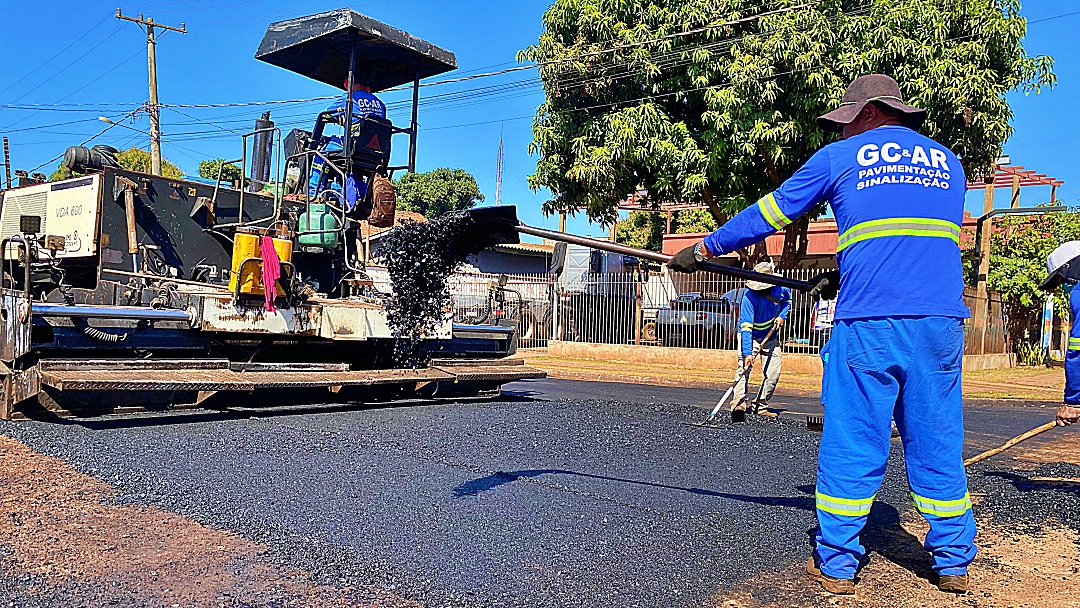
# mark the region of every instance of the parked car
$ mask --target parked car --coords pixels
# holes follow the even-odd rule
[[[700,293],[690,293],[680,294],[677,299],[671,302],[671,307],[657,310],[655,322],[657,340],[664,346],[677,346],[719,348],[727,347],[732,348],[736,339],[737,323],[737,290],[732,290],[720,296],[708,297]]]

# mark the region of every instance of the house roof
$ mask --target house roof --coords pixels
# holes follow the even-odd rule
[[[395,217],[394,227],[400,225],[403,221],[408,220],[418,222],[428,222],[428,219],[422,214],[408,211],[396,210]],[[373,227],[367,222],[362,222],[360,226],[361,232],[361,238],[366,239],[370,237],[374,239],[393,228],[383,228]]]
[[[554,248],[554,244],[542,243],[519,243],[517,244],[500,244],[495,246],[494,249],[513,253],[523,253],[529,255],[552,255]]]

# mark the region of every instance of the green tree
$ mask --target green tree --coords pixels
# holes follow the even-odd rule
[[[1061,317],[1069,310],[1067,300],[1061,290],[1051,296],[1038,288],[1046,276],[1046,259],[1053,250],[1066,241],[1080,240],[1080,212],[1058,212],[1035,216],[1000,217],[994,220],[994,232],[991,238],[990,260],[987,281],[988,288],[1000,293],[1011,321],[1022,323],[1037,317],[1047,297],[1056,297],[1055,309]]]
[[[616,226],[616,241],[636,248],[661,251],[662,247],[662,241],[666,228],[666,219],[663,214],[646,211],[631,211],[627,219],[619,221]]]
[[[482,202],[484,198],[474,177],[463,169],[440,168],[426,173],[407,173],[394,182],[397,198],[397,209],[419,213],[431,219],[448,212],[472,208],[477,202]]]
[[[68,178],[69,176],[67,170],[61,163],[48,177],[48,181],[52,182]],[[78,177],[82,176],[82,173],[73,172],[70,177]]]
[[[718,227],[715,219],[708,211],[701,209],[689,209],[675,212],[672,223],[672,231],[677,234],[712,232]]]
[[[215,180],[218,178],[218,172],[225,160],[224,158],[218,158],[200,162],[198,169],[199,176],[206,179]],[[241,168],[234,164],[225,164],[221,171],[221,179],[223,183],[230,184],[239,181],[242,177],[243,172]]]
[[[806,4],[800,0],[556,0],[543,17],[544,30],[538,42],[520,53],[520,59],[538,62],[546,96],[535,117],[530,151],[540,156],[529,185],[549,188],[555,196],[543,206],[546,213],[585,211],[591,220],[607,223],[614,219],[617,203],[641,188],[653,202],[705,203],[719,223],[780,184],[829,140],[814,124],[817,116],[837,106],[849,81],[864,73],[881,72],[896,76],[908,101],[930,111],[923,131],[964,158],[968,175],[985,173],[1011,133],[1011,111],[1005,95],[1014,90],[1035,91],[1055,83],[1052,58],[1028,56],[1022,43],[1027,28],[1016,0],[823,0],[811,6],[751,19],[745,18]],[[790,264],[804,243],[809,216],[787,228],[784,263]]]
[[[647,211],[631,211],[627,219],[619,221],[616,226],[616,238],[617,242],[640,248],[658,251],[662,250],[663,237],[667,229],[666,214]],[[678,234],[710,232],[716,229],[717,224],[708,211],[699,209],[672,211],[671,233]]]
[[[133,146],[116,155],[116,162],[120,163],[120,166],[131,171],[137,171],[140,173],[150,173],[150,153],[145,150]],[[161,158],[161,175],[175,179],[179,179],[184,177],[184,170],[168,161],[167,159]]]

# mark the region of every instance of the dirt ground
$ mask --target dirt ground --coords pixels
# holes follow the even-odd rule
[[[630,366],[625,363],[612,361],[579,359],[549,356],[544,349],[522,350],[520,356],[526,360],[526,364],[544,370],[552,378],[575,380],[617,382],[698,388],[726,389],[732,381],[725,374],[714,370],[695,370],[670,366],[637,364]],[[1033,402],[1060,401],[1064,386],[1064,373],[1062,368],[1028,367],[964,372],[963,387],[965,397],[975,399],[1010,400]],[[820,392],[821,376],[782,373],[778,389],[792,395],[807,396]],[[751,377],[752,383],[761,382],[760,370],[755,370]]]
[[[928,528],[923,519],[904,522],[903,529],[909,534],[899,534],[887,548],[870,554],[868,563],[860,572],[854,596],[842,597],[828,595],[815,583],[809,582],[801,565],[780,573],[772,573],[752,579],[731,589],[721,590],[707,606],[711,608],[765,608],[827,606],[871,608],[965,607],[1006,608],[1034,607],[1059,608],[1080,606],[1080,537],[1069,528],[1047,529],[1036,535],[1021,535],[981,521],[977,542],[981,552],[970,570],[974,592],[963,596],[941,593],[932,582],[928,557],[908,535],[914,536],[921,542]]]
[[[802,566],[758,577],[730,589],[722,589],[706,608],[765,608],[826,606],[872,608],[954,607],[1017,608],[1026,607],[1053,608],[1080,607],[1080,535],[1070,527],[1048,525],[1036,534],[1023,533],[986,521],[980,521],[977,542],[980,552],[970,571],[974,592],[960,597],[943,593],[934,586],[928,556],[920,547],[929,526],[915,514],[901,522],[901,530],[883,532],[884,542],[879,550],[870,551],[868,564],[860,572],[854,597],[830,596],[808,580]],[[1038,464],[1064,462],[1080,465],[1080,444],[1070,435],[1038,444],[1032,448],[1018,447],[1009,465],[1024,469],[1034,469]],[[1043,483],[1079,485],[1080,480],[1052,479]],[[981,498],[973,494],[973,502]]]
[[[339,589],[309,584],[307,572],[279,568],[263,559],[266,548],[226,532],[205,527],[184,517],[146,506],[108,504],[114,490],[92,477],[75,471],[61,460],[40,455],[12,438],[0,437],[0,550],[0,576],[22,581],[20,592],[49,606],[98,606],[103,605],[301,607],[363,606],[380,608],[417,606],[379,589]]]

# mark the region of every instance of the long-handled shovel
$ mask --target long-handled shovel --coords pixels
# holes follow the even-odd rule
[[[964,466],[966,467],[996,455],[1024,441],[1051,429],[1057,426],[1057,421],[1055,419],[1009,440],[1001,446],[983,452],[964,461]]]
[[[732,395],[739,382],[752,371],[752,365],[750,366],[745,366],[742,372],[737,377],[721,398],[703,423],[697,425],[704,426],[712,422],[727,401]],[[745,419],[745,412],[732,410],[732,422],[743,422]],[[775,324],[769,331],[762,342],[763,345],[770,340],[776,329]]]
[[[611,242],[528,226],[518,221],[515,206],[474,208],[465,212],[474,220],[459,236],[459,243],[464,249],[476,252],[500,244],[520,244],[520,234],[526,234],[556,241],[586,246],[594,249],[636,257],[664,264],[673,256],[654,251],[639,249]],[[740,268],[724,266],[713,263],[707,263],[700,266],[702,270],[719,274],[781,286],[802,291],[811,291],[816,285],[807,282],[774,275],[759,273]]]
[[[964,460],[964,466],[967,467],[1001,453],[1015,446],[1020,443],[1052,429],[1058,426],[1056,420],[1052,420],[1017,436],[1007,441],[1002,445],[983,452]],[[816,416],[812,417],[808,416],[807,423],[808,430],[815,430],[819,432],[823,431],[823,416]],[[814,418],[814,425],[811,424],[811,418]]]

